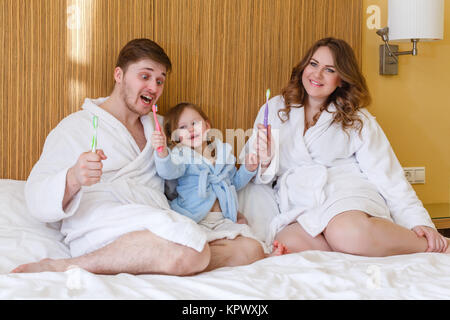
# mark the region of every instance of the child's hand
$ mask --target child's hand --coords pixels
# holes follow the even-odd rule
[[[166,137],[165,136],[163,133],[156,130],[152,132],[151,141],[152,147],[156,150],[160,147],[162,147],[163,148],[161,152],[158,153],[158,154],[161,158],[165,158],[168,154]]]
[[[256,154],[254,153],[250,153],[246,155],[245,160],[245,166],[247,170],[251,172],[255,171],[258,167],[258,158]]]

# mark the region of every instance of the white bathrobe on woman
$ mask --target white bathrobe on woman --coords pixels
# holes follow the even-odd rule
[[[206,243],[206,235],[195,222],[171,210],[164,193],[164,181],[157,175],[150,140],[154,127],[153,117],[147,115],[140,117],[148,143],[141,152],[133,137],[122,123],[109,113],[98,106],[108,98],[100,98],[95,100],[86,99],[81,110],[72,114],[64,119],[51,131],[46,140],[41,157],[34,167],[26,183],[25,194],[28,207],[32,215],[44,222],[54,222],[61,221],[61,231],[74,257],[96,250],[112,242],[122,235],[133,231],[149,230],[160,237],[201,251]],[[83,152],[89,151],[94,131],[93,124],[93,115],[98,115],[98,148],[103,150],[108,159],[103,161],[103,173],[100,182],[91,186],[83,186],[64,211],[62,207],[68,169],[74,165]]]
[[[421,225],[435,228],[427,212],[406,179],[402,168],[393,151],[387,138],[373,116],[365,109],[360,110],[359,115],[363,123],[361,135],[355,130],[344,132],[340,124],[332,123],[334,105],[330,105],[328,111],[323,111],[315,125],[307,130],[304,136],[304,107],[292,108],[287,121],[283,123],[278,116],[278,110],[285,108],[283,96],[276,96],[269,101],[269,122],[272,126],[272,132],[275,144],[274,149],[275,156],[264,174],[259,168],[255,180],[256,184],[271,184],[276,180],[274,188],[280,213],[274,217],[270,223],[267,232],[266,243],[270,245],[277,233],[289,224],[296,221],[313,237],[321,233],[326,227],[331,219],[338,214],[350,210],[360,210],[372,216],[385,218],[409,229]],[[252,149],[256,136],[256,124],[263,123],[265,106],[262,106],[255,121],[254,132],[247,144],[247,149]],[[245,149],[241,154],[241,159],[245,153]]]

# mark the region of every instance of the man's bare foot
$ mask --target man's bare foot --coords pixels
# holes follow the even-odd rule
[[[38,262],[20,265],[10,272],[13,273],[33,273],[49,271],[54,272],[65,272],[70,265],[63,259],[58,260],[48,259],[44,259]]]
[[[275,240],[273,243],[273,248],[272,252],[267,257],[278,256],[290,253],[290,252],[285,245]]]

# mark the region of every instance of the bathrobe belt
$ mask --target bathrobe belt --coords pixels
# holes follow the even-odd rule
[[[236,201],[231,189],[235,187],[228,185],[226,179],[228,179],[228,172],[223,172],[217,175],[211,174],[210,169],[204,169],[200,171],[199,176],[198,195],[203,198],[207,198],[207,193],[206,193],[208,185],[211,185],[220,202],[221,199],[226,199],[227,208],[222,208],[222,210],[224,217],[234,221],[236,220],[237,212],[237,206]]]
[[[170,207],[164,193],[149,186],[141,184],[133,179],[122,178],[111,181],[98,183],[88,187],[83,187],[83,193],[100,192],[111,192],[121,203],[138,204],[147,205],[163,209],[170,209]]]

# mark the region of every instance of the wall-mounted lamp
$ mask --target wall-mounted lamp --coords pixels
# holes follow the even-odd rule
[[[398,74],[398,56],[403,55],[417,55],[417,42],[422,41],[443,40],[444,18],[444,0],[389,0],[388,5],[388,27],[376,31],[381,37],[385,44],[380,46],[380,66],[379,73],[382,75],[394,75]],[[389,40],[394,41],[411,41],[413,46],[411,51],[398,52],[398,45],[393,45],[389,44]]]

